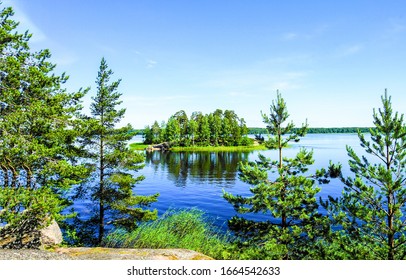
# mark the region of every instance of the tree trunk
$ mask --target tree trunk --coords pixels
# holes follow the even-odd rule
[[[389,185],[387,186],[388,192],[387,200],[388,204],[388,217],[387,215],[388,231],[387,238],[389,250],[388,251],[388,260],[394,260],[394,240],[395,238],[393,228],[394,212],[393,214],[394,195],[392,190],[392,186]],[[387,171],[390,172],[391,165],[390,158],[390,154],[389,147],[390,146],[386,145],[386,163]]]
[[[100,179],[99,186],[100,197],[99,200],[99,230],[98,245],[100,245],[102,241],[104,234],[104,183],[104,166],[103,168],[104,163],[104,159],[103,140],[101,136],[100,145],[100,163],[99,170],[100,168],[99,181]]]

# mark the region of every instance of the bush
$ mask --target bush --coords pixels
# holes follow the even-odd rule
[[[240,144],[242,146],[250,146],[254,144],[254,140],[248,137],[249,136],[244,136],[241,141]]]

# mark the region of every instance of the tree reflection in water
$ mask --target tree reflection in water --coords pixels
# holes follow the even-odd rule
[[[166,170],[168,175],[168,179],[175,182],[176,187],[186,187],[188,181],[196,181],[210,183],[229,185],[237,180],[238,164],[241,161],[247,161],[250,153],[234,152],[167,152],[153,151],[151,152],[146,152],[146,164],[152,166],[155,172],[159,172]]]

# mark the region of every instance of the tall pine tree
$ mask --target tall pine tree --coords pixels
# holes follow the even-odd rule
[[[350,170],[354,173],[355,177],[342,178],[342,182],[345,184],[342,196],[338,198],[329,197],[329,202],[324,205],[331,213],[334,221],[342,230],[338,232],[332,248],[340,248],[341,254],[335,257],[340,258],[363,259],[406,259],[406,128],[403,114],[394,113],[392,107],[390,98],[385,89],[385,93],[382,97],[382,108],[373,111],[373,121],[374,127],[370,129],[370,137],[358,132],[360,143],[366,154],[360,157],[351,147],[347,146]]]
[[[85,92],[68,93],[62,86],[67,81],[67,76],[54,74],[55,65],[49,62],[51,55],[47,49],[32,53],[29,47],[29,42],[31,35],[26,32],[22,35],[15,30],[19,24],[12,19],[13,13],[12,8],[2,8],[0,15],[0,191],[0,222],[12,226],[17,224],[28,217],[38,220],[38,227],[44,226],[52,219],[60,221],[66,217],[60,213],[69,203],[66,195],[72,185],[79,183],[87,174],[84,166],[74,164],[78,152],[74,145],[77,134],[77,117],[81,108],[80,102]]]
[[[265,221],[248,220],[243,216],[236,216],[229,220],[229,228],[236,233],[242,242],[237,246],[243,249],[240,255],[244,258],[279,259],[294,259],[311,258],[312,242],[323,234],[325,220],[318,211],[316,196],[321,189],[315,185],[315,176],[306,174],[309,165],[313,164],[313,152],[302,149],[292,158],[283,157],[283,152],[290,142],[298,142],[300,138],[306,134],[307,124],[302,125],[298,130],[294,130],[294,124],[288,121],[289,115],[284,100],[278,91],[276,101],[273,101],[270,107],[270,115],[262,114],[263,119],[269,133],[269,139],[266,143],[267,149],[278,150],[278,159],[276,161],[259,154],[259,161],[240,163],[239,176],[241,180],[253,186],[250,190],[253,196],[245,197],[224,192],[224,198],[231,203],[237,212],[241,214],[250,213],[265,213],[269,215],[269,220]],[[318,175],[325,175],[325,171],[318,171]]]
[[[127,147],[128,141],[136,134],[130,125],[120,128],[115,127],[124,118],[125,110],[116,108],[123,102],[119,100],[121,94],[117,90],[121,80],[109,83],[110,78],[113,73],[108,67],[106,59],[102,58],[96,82],[97,86],[97,94],[92,99],[91,108],[91,116],[86,118],[84,136],[81,141],[88,153],[86,158],[93,168],[94,173],[88,182],[78,189],[78,194],[85,195],[97,204],[94,214],[86,223],[83,231],[97,232],[97,239],[90,238],[84,243],[100,244],[106,232],[106,228],[109,224],[129,230],[136,229],[138,221],[146,221],[156,219],[157,211],[152,211],[145,208],[157,200],[158,194],[147,196],[135,195],[133,191],[134,185],[143,180],[144,176],[134,176],[135,172],[144,167],[144,154],[132,151]]]

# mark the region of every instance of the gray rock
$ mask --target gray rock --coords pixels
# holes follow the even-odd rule
[[[61,229],[55,220],[53,220],[50,225],[40,231],[40,237],[42,246],[51,246],[61,244],[63,240]]]

